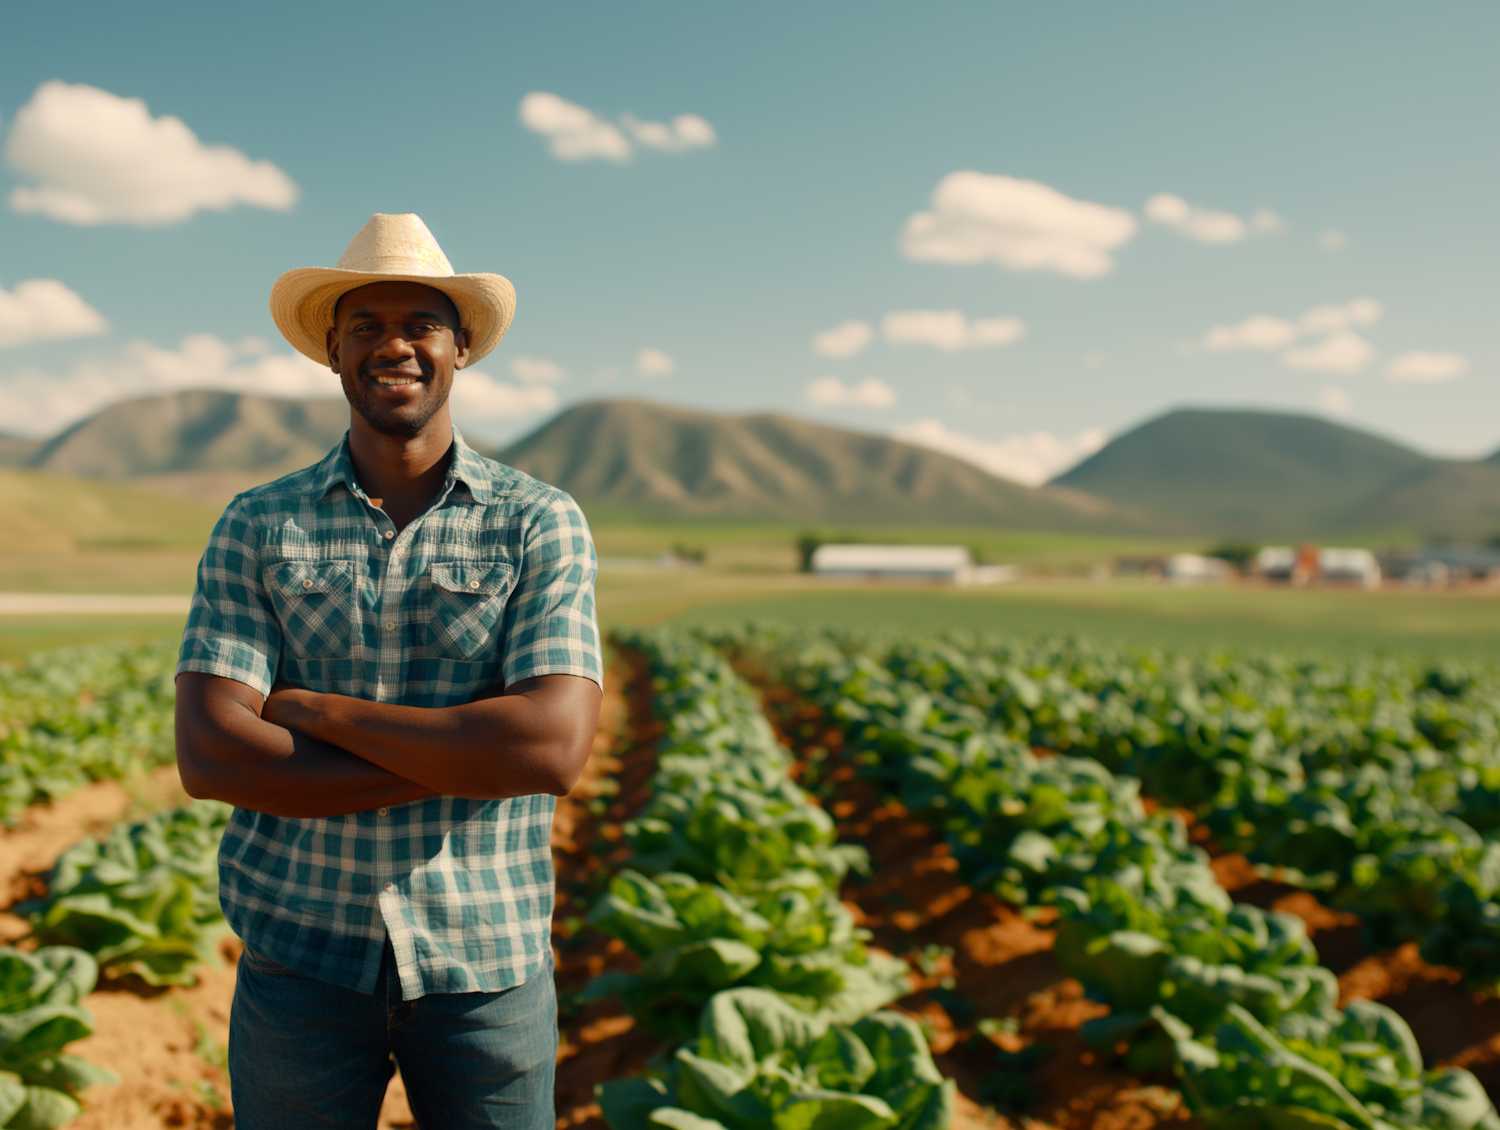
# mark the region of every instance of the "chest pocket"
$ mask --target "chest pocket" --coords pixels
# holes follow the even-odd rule
[[[353,633],[353,561],[305,561],[280,563],[267,571],[267,587],[281,621],[283,632],[283,645],[289,654],[302,659],[329,659],[350,657]]]
[[[435,563],[429,568],[433,594],[433,607],[429,627],[430,645],[435,656],[459,660],[483,660],[498,655],[498,637],[507,599],[515,581],[512,566],[507,563],[480,562],[476,563]]]

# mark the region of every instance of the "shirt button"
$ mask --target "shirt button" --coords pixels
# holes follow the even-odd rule
[[[382,807],[377,810],[379,816],[384,817],[388,815],[388,808]]]
[[[472,590],[478,590],[480,586],[480,582],[477,580],[472,580],[468,583],[468,587]]]
[[[394,884],[390,882],[385,882],[384,887],[385,891],[390,891],[394,889]]]
[[[395,535],[395,531],[390,530],[385,531],[383,536],[388,540],[394,539]]]
[[[304,589],[308,589],[309,590],[313,588],[313,581],[310,579],[304,579],[303,584]]]
[[[404,558],[407,554],[407,550],[405,546],[397,547],[394,554],[399,558]]]
[[[395,627],[396,626],[394,622],[387,622],[385,625],[385,629],[388,631],[394,631]]]

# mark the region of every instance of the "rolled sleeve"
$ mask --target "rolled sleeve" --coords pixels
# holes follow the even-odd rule
[[[574,674],[602,684],[602,658],[593,589],[597,563],[591,535],[581,510],[569,496],[557,494],[534,510],[525,535],[522,569],[507,605],[503,677],[506,687],[528,677],[550,674]]]
[[[277,671],[281,653],[281,627],[263,583],[253,522],[237,501],[228,508],[215,527],[198,568],[196,584],[178,660],[177,673],[198,672],[237,680],[268,696]]]

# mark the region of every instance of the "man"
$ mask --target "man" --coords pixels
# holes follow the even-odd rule
[[[599,712],[601,664],[593,601],[594,551],[584,518],[568,495],[474,453],[452,427],[447,400],[455,372],[485,356],[506,332],[515,291],[500,275],[457,275],[419,217],[375,215],[357,235],[336,268],[289,271],[272,288],[272,316],[292,345],[337,372],[352,410],[349,434],[321,463],[236,497],[213,532],[202,560],[178,667],[177,756],[186,791],[236,805],[220,851],[221,904],[244,944],[231,1020],[229,1059],[237,1128],[374,1127],[395,1056],[421,1127],[551,1128],[557,1034],[549,931],[553,900],[550,831],[554,802],[574,785],[590,750]]]

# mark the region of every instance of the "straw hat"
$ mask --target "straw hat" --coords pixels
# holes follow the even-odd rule
[[[323,366],[328,362],[326,331],[334,326],[334,307],[344,292],[380,281],[407,281],[428,285],[445,293],[457,307],[461,324],[471,335],[469,365],[479,361],[499,343],[513,318],[516,291],[507,279],[495,274],[457,274],[420,216],[373,214],[353,239],[335,268],[302,268],[289,271],[277,278],[270,295],[271,314],[279,330],[298,351]]]

